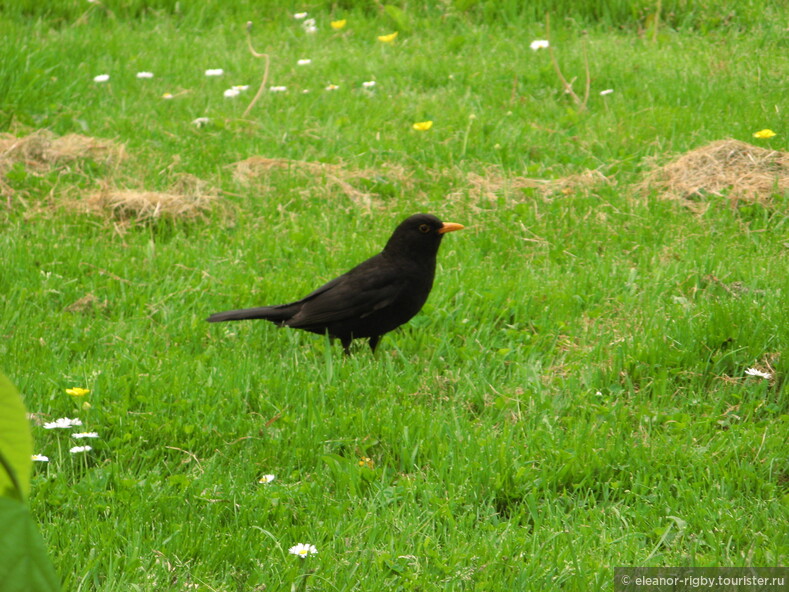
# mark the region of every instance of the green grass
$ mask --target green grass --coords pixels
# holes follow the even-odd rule
[[[283,8],[255,20],[254,44],[272,56],[269,84],[287,85],[287,94],[265,93],[249,116],[242,117],[263,72],[244,46],[244,9],[174,15],[166,8],[110,19],[94,8],[80,24],[78,9],[0,20],[0,126],[21,135],[40,128],[113,139],[124,144],[129,157],[116,166],[89,159],[60,165],[45,173],[19,162],[10,169],[0,219],[0,361],[39,420],[77,416],[100,437],[88,455],[71,455],[69,434],[33,427],[37,450],[52,460],[36,467],[30,503],[66,590],[90,590],[284,590],[312,569],[306,585],[312,590],[609,590],[615,565],[786,565],[789,551],[787,437],[789,211],[785,194],[752,204],[714,197],[703,215],[634,190],[644,171],[676,154],[728,136],[786,152],[785,114],[789,66],[784,19],[741,20],[713,26],[718,4],[693,16],[698,27],[661,28],[657,38],[603,19],[574,22],[554,13],[552,40],[564,73],[583,89],[583,46],[587,45],[593,86],[587,111],[579,112],[557,82],[547,52],[528,49],[545,27],[510,7],[493,15],[488,3],[454,3],[442,20],[440,5],[405,13],[410,29],[389,47],[374,38],[394,30],[393,18],[377,10],[309,7],[321,30],[308,37]],[[204,317],[218,310],[293,300],[377,251],[403,216],[425,210],[468,227],[442,244],[435,288],[422,314],[383,340],[375,357],[362,344],[350,359],[324,338],[255,322],[209,326]],[[136,223],[77,212],[64,205],[105,185],[168,191],[187,172],[222,190],[219,205],[203,218]],[[346,192],[330,172],[307,173],[296,165],[242,183],[230,165],[253,155],[328,163],[359,173]],[[559,178],[598,169],[610,182],[547,195],[513,185],[516,176]],[[302,562],[286,552],[299,541],[315,544],[320,553]],[[780,5],[749,3],[743,12],[780,16]],[[64,393],[72,386],[88,387],[90,410]],[[252,87],[233,101],[221,95],[233,83]],[[773,371],[772,380],[745,377],[752,366]],[[331,32],[329,16],[349,18],[345,31]],[[97,304],[75,311],[70,305],[91,293]],[[751,137],[763,127],[779,133],[769,141]],[[434,120],[430,132],[415,132],[412,122]],[[488,192],[469,182],[477,174],[492,183]],[[225,68],[220,79],[205,78],[205,68]],[[190,123],[200,115],[212,119],[204,129]],[[152,81],[134,78],[141,69],[156,73]],[[105,85],[91,81],[100,72],[112,75]],[[262,474],[277,475],[268,486],[257,483]]]

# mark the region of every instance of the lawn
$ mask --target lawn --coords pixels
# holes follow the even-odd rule
[[[486,2],[287,4],[127,2],[0,5],[0,368],[18,388],[28,409],[36,451],[50,460],[35,463],[28,503],[65,590],[611,590],[614,566],[780,566],[789,558],[789,406],[785,379],[789,370],[789,191],[787,10],[780,2],[665,3],[657,20],[653,3],[630,5],[556,2],[549,23],[515,2]],[[375,355],[360,341],[350,357],[327,338],[255,321],[210,325],[204,319],[215,311],[293,301],[380,250],[399,221],[421,210],[467,227],[442,241],[434,290],[419,316],[383,338]],[[692,194],[673,191],[655,175],[678,157],[723,140],[763,156],[766,185],[697,186]],[[80,427],[47,430],[44,423],[79,417]],[[288,552],[298,543],[313,544],[318,553],[300,558]],[[531,49],[531,41],[547,39],[551,48]],[[573,88],[567,93],[555,67]]]

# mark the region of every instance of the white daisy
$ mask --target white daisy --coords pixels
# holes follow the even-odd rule
[[[286,86],[271,86],[269,89],[270,92],[286,92],[287,88]]]
[[[330,84],[324,88],[327,91],[334,91],[339,89],[340,88],[338,85],[332,84]]]
[[[297,65],[301,66],[308,65],[312,63],[312,60],[307,58],[303,58],[305,59],[300,59],[297,61]]]
[[[549,47],[549,41],[547,40],[535,40],[530,44],[530,48],[534,51],[536,51],[540,49],[544,49]]]
[[[223,69],[219,68],[217,69],[208,69],[205,71],[205,75],[208,76],[222,76],[224,73]]]
[[[60,418],[55,421],[46,423],[42,426],[46,429],[65,429],[70,428],[74,426],[81,426],[82,424],[81,420],[77,418],[73,419],[67,418]]]
[[[270,483],[275,480],[275,475],[269,474],[268,475],[264,475],[259,479],[259,483],[263,484],[267,484]]]
[[[94,82],[96,82],[100,83],[109,81],[110,77],[108,74],[101,74],[99,75],[98,75],[93,78]]]
[[[199,117],[197,118],[191,122],[192,124],[199,128],[209,124],[210,123],[210,119],[206,117]]]
[[[365,88],[372,88],[376,85],[376,81],[372,80],[370,81],[365,81],[361,84]]]
[[[289,549],[289,553],[299,556],[303,559],[310,555],[318,554],[318,552],[315,546],[310,544],[305,544],[299,543]]]
[[[769,379],[773,376],[769,373],[765,372],[759,370],[755,368],[748,368],[745,372],[746,375],[758,377],[770,380]]]
[[[69,451],[70,453],[75,454],[91,451],[93,447],[86,445],[82,446],[78,446],[72,447]]]
[[[37,454],[33,454],[35,455],[32,455],[32,461],[37,462],[48,462],[49,460],[50,459],[46,456]]]
[[[143,71],[136,73],[136,77],[139,79],[149,79],[154,77],[153,73],[144,71]]]
[[[293,16],[294,19],[301,20],[305,19],[308,15],[308,13],[306,12],[298,12],[300,13],[295,13]]]
[[[97,432],[81,432],[79,433],[74,433],[73,432],[72,437],[77,439],[88,438],[98,438],[99,436]]]
[[[229,88],[224,91],[224,97],[229,98],[235,97],[239,95],[241,91],[235,88]]]
[[[603,96],[610,94],[611,94],[615,91],[612,89],[607,89],[599,92],[600,95]]]

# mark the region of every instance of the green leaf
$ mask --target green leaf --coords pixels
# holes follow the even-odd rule
[[[61,589],[56,572],[46,553],[44,542],[36,526],[25,505],[16,500],[0,497],[0,523],[3,527],[0,531],[0,580],[3,592],[56,592]]]
[[[32,440],[24,406],[16,389],[4,375],[0,374],[0,497],[12,497],[21,501],[28,495],[30,487],[30,475],[32,467]]]

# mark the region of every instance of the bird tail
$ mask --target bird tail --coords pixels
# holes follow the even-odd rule
[[[209,322],[219,322],[254,319],[263,319],[278,323],[282,323],[291,317],[293,312],[280,306],[266,306],[235,310],[221,312],[213,314],[206,319]]]

